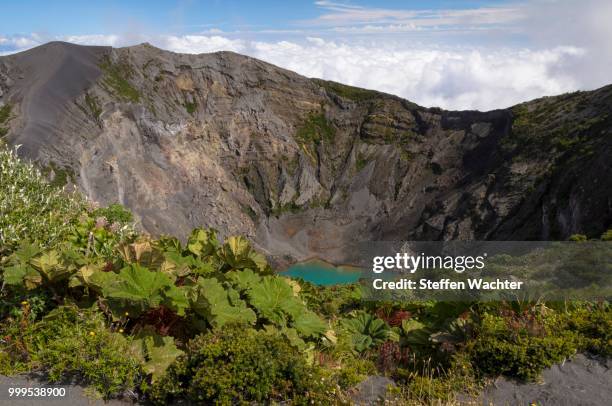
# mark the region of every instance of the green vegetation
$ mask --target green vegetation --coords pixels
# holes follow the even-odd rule
[[[5,124],[8,120],[10,117],[11,109],[12,109],[10,104],[4,104],[0,109],[0,124]]]
[[[12,108],[10,104],[4,104],[0,109],[0,137],[1,137],[5,136],[8,132],[8,128],[4,126],[9,120],[11,117],[11,112]]]
[[[379,97],[381,97],[381,93],[376,91],[345,85],[337,82],[315,79],[315,82],[330,92],[347,99],[359,102],[373,99]]]
[[[186,399],[195,403],[210,403],[230,404],[291,399],[296,403],[332,402],[334,393],[336,388],[328,383],[320,367],[310,365],[298,350],[274,333],[261,330],[245,329],[237,325],[218,332],[210,332],[198,336],[189,343],[186,355],[177,360],[167,372],[151,390],[151,397],[156,403],[165,404],[174,400]]]
[[[313,144],[318,145],[323,141],[332,141],[335,135],[335,129],[327,119],[322,111],[318,113],[311,113],[297,130],[296,137],[298,140],[305,144]]]
[[[584,93],[576,92],[560,96],[542,99],[526,104],[517,105],[512,110],[514,118],[512,125],[512,135],[504,140],[506,147],[516,149],[521,154],[528,156],[535,154],[542,150],[550,151],[561,154],[567,151],[575,151],[582,155],[592,154],[592,135],[600,132],[609,121],[610,116],[606,110],[602,111],[592,110],[602,107],[594,106],[588,107]]]
[[[74,182],[75,177],[73,172],[71,168],[67,167],[62,168],[57,166],[54,162],[50,162],[47,167],[43,168],[42,173],[45,177],[53,177],[53,179],[49,182],[51,186],[55,187],[62,188],[67,185],[69,181]]]
[[[120,204],[115,203],[105,207],[101,207],[93,209],[91,213],[91,216],[97,219],[101,217],[105,218],[106,222],[111,224],[115,223],[122,224],[127,224],[133,222],[133,216],[131,212],[127,210]]]
[[[526,380],[536,379],[541,370],[578,352],[612,355],[612,314],[609,303],[473,302],[400,302],[364,301],[359,285],[323,287],[278,276],[244,237],[230,237],[220,242],[214,230],[195,229],[185,243],[171,237],[152,238],[134,232],[130,226],[131,214],[117,204],[105,208],[91,207],[82,200],[46,183],[38,170],[18,160],[13,152],[0,151],[0,216],[2,235],[0,262],[0,374],[16,374],[35,370],[47,373],[51,381],[75,378],[107,398],[135,390],[141,400],[162,404],[181,401],[220,404],[268,403],[289,401],[293,404],[348,404],[350,389],[370,375],[383,374],[393,379],[398,386],[393,392],[405,404],[451,403],[455,392],[474,393],[488,377],[502,374]]]
[[[98,98],[94,95],[91,95],[88,91],[85,95],[85,102],[87,107],[87,111],[96,122],[99,125],[101,125],[101,119],[102,109],[99,104]]]
[[[579,242],[587,241],[588,239],[586,235],[580,234],[574,234],[569,237],[569,239],[570,241]]]
[[[22,370],[27,371],[33,368],[41,368],[46,369],[50,382],[58,382],[67,377],[74,377],[85,381],[101,394],[107,397],[119,394],[124,390],[134,388],[141,378],[143,372],[132,346],[133,338],[107,328],[102,312],[86,309],[80,309],[75,306],[60,306],[46,314],[42,320],[33,323],[29,320],[30,304],[27,300],[21,306],[22,313],[17,321],[5,327],[5,331],[12,339],[8,344],[10,350],[4,354],[4,358],[0,357],[0,373],[5,374]]]
[[[304,121],[298,128],[295,136],[297,141],[314,164],[317,160],[316,155],[316,147],[323,142],[332,142],[335,136],[336,131],[332,124],[327,119],[324,112],[319,112],[315,113],[310,113]]]
[[[303,209],[299,206],[293,201],[290,202],[286,204],[281,204],[277,205],[272,209],[270,214],[273,216],[278,217],[285,213],[298,213],[298,212]]]
[[[105,57],[100,63],[100,67],[104,73],[104,78],[103,83],[113,92],[118,96],[128,101],[136,103],[140,100],[140,92],[128,81],[133,75],[133,69],[128,64],[119,62],[117,63],[113,62],[109,57]]]
[[[357,157],[356,162],[356,167],[357,171],[361,171],[368,163],[368,159],[360,152]]]
[[[47,246],[51,246],[66,239],[77,222],[80,215],[87,210],[85,201],[76,195],[68,195],[58,188],[48,184],[40,172],[33,165],[19,162],[15,152],[0,146],[0,195],[0,255],[4,254],[17,246],[26,239]]]
[[[197,106],[197,102],[194,100],[193,102],[189,102],[185,101],[184,106],[186,110],[188,113],[193,115],[195,113]]]
[[[473,346],[473,361],[482,373],[493,375],[503,374],[526,380],[535,380],[543,369],[563,360],[579,351],[590,350],[606,356],[612,353],[612,319],[607,306],[585,304],[581,305],[570,304],[575,309],[558,313],[544,306],[535,306],[519,312],[507,308],[504,313],[496,315],[488,313],[484,314],[478,330],[479,335]]]

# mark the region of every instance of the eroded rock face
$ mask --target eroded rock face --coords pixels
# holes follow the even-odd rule
[[[144,45],[118,49],[51,43],[20,54],[0,58],[0,102],[12,105],[8,141],[20,145],[23,156],[68,172],[70,179],[92,199],[101,203],[119,202],[134,210],[142,228],[154,234],[167,233],[184,236],[195,226],[216,227],[222,235],[246,234],[272,256],[302,259],[313,255],[337,260],[348,242],[389,239],[558,239],[580,232],[596,236],[612,224],[612,88],[537,100],[506,110],[487,112],[454,112],[420,107],[398,97],[304,77],[252,58],[226,52],[197,55],[176,54]]]

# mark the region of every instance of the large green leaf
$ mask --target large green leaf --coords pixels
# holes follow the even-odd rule
[[[136,264],[133,264],[122,269],[119,274],[103,287],[103,293],[106,298],[111,299],[121,299],[129,301],[131,305],[136,305],[142,311],[152,308],[158,307],[166,297],[164,293],[173,286],[172,280],[165,274],[161,272],[153,272]]]
[[[418,346],[427,345],[430,341],[430,332],[423,323],[421,323],[413,319],[403,320],[402,323],[400,337],[400,343],[403,345],[420,345]]]
[[[163,252],[149,239],[143,237],[136,241],[128,244],[123,244],[119,249],[120,252],[125,262],[138,264],[144,267],[147,267],[151,269],[158,269],[164,261]]]
[[[220,282],[214,277],[209,279],[200,279],[194,291],[195,293],[192,299],[192,309],[198,314],[206,318],[211,325],[215,328],[219,328],[229,323],[235,323],[254,324],[256,320],[256,315],[251,309],[247,307],[245,302],[239,298],[239,295],[234,290],[226,290]]]
[[[3,269],[3,282],[8,285],[12,285],[16,286],[24,284],[24,278],[28,270],[29,266],[18,264],[20,265],[15,265],[7,267]]]
[[[185,311],[189,306],[189,301],[187,297],[188,289],[184,287],[179,287],[172,285],[164,291],[165,300],[164,305],[177,312],[179,316],[185,316]]]
[[[285,326],[289,316],[295,319],[305,310],[305,307],[294,295],[292,287],[282,278],[277,276],[265,276],[261,282],[253,286],[247,293],[249,297],[251,305],[256,308],[257,312],[263,317],[278,325]]]
[[[370,314],[363,312],[359,312],[354,318],[345,320],[343,321],[343,325],[352,335],[352,340],[355,350],[360,352],[365,350],[371,346],[381,343],[389,337],[389,328],[384,321]]]
[[[226,273],[225,276],[235,287],[241,291],[245,291],[260,283],[261,277],[254,272],[250,269],[245,269],[240,271],[231,271]]]
[[[309,337],[317,337],[323,334],[327,331],[327,325],[318,315],[311,311],[305,310],[298,315],[294,320],[292,325],[302,336]]]
[[[249,241],[245,238],[241,236],[233,236],[228,238],[221,248],[219,254],[220,258],[233,269],[253,268],[255,264],[250,258],[249,256],[251,249]]]
[[[213,254],[216,250],[218,246],[218,242],[215,230],[194,229],[189,237],[187,245],[187,249],[192,253],[199,257],[205,257]]]
[[[173,337],[168,336],[162,337],[150,329],[144,329],[137,337],[134,341],[133,345],[143,361],[143,369],[148,373],[152,375],[153,382],[162,377],[167,368],[174,362],[177,357],[183,354],[183,351],[179,350],[175,344]]]
[[[101,265],[97,265],[90,264],[81,267],[71,278],[69,284],[70,287],[83,286],[96,292],[101,293],[103,292],[103,288],[111,283],[115,280],[116,274],[112,272],[104,272]]]
[[[305,341],[301,338],[296,330],[292,328],[283,327],[279,328],[273,325],[265,325],[264,330],[267,334],[274,335],[281,335],[285,337],[289,343],[291,345],[302,351],[306,349],[307,345]]]
[[[63,265],[60,260],[60,256],[58,252],[53,250],[41,254],[40,256],[30,260],[30,264],[42,275],[45,280],[53,282],[68,277],[72,271],[71,269]]]
[[[23,285],[28,289],[33,289],[39,286],[42,282],[42,276],[30,265],[30,261],[40,253],[40,249],[36,245],[26,242],[22,242],[18,250],[13,253],[9,258],[9,265],[4,267],[2,270],[4,284],[16,286]]]
[[[19,248],[13,255],[23,264],[28,263],[31,259],[38,255],[41,251],[39,247],[35,245],[25,241],[20,244]]]
[[[269,267],[264,256],[253,250],[250,243],[245,237],[239,236],[233,236],[228,238],[218,252],[219,258],[224,262],[232,269],[244,269],[248,268],[256,270],[260,273],[265,273]]]

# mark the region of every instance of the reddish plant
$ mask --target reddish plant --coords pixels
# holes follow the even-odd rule
[[[162,336],[166,336],[178,325],[182,318],[174,311],[162,305],[154,309],[150,310],[141,316],[140,322],[144,325],[150,325],[154,327],[158,334]]]
[[[379,318],[383,320],[389,325],[393,327],[401,326],[403,320],[406,320],[412,317],[412,313],[408,311],[404,310],[399,310],[391,311],[382,308],[377,310],[376,314]]]
[[[387,341],[380,346],[378,360],[378,367],[381,372],[386,372],[395,371],[400,364],[407,362],[409,350],[408,348],[401,348],[398,342]]]

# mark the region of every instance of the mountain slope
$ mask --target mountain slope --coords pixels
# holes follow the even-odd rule
[[[392,239],[563,239],[576,232],[596,236],[612,225],[612,87],[535,100],[509,109],[489,112],[456,112],[424,108],[397,97],[301,76],[258,60],[228,52],[197,55],[174,54],[145,44],[129,48],[85,47],[62,43],[50,43],[26,52],[0,58],[0,100],[10,112],[2,125],[9,143],[22,145],[19,153],[40,163],[53,177],[78,185],[91,199],[103,203],[120,202],[133,210],[147,232],[184,235],[193,227],[203,225],[218,228],[222,234],[246,234],[272,256],[302,259],[313,255],[338,260],[347,242]]]

